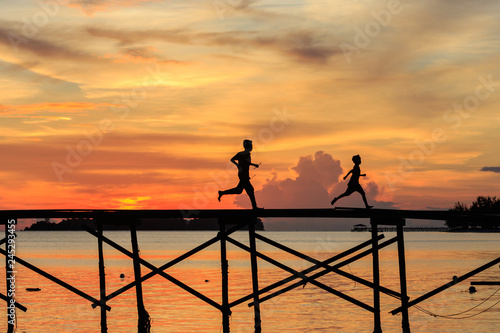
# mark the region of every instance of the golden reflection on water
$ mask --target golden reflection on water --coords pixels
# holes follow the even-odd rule
[[[321,290],[311,283],[261,304],[263,332],[373,332],[373,315],[348,302]],[[464,236],[445,236],[420,234],[407,236],[407,270],[409,295],[414,298],[451,280],[454,275],[461,275],[500,256],[500,235],[493,235],[462,244]],[[29,309],[27,313],[17,311],[18,327],[17,332],[37,333],[48,332],[100,332],[100,310],[91,308],[91,303],[25,268],[17,264],[17,300]],[[99,297],[98,263],[96,241],[77,234],[65,234],[66,243],[59,242],[57,248],[50,247],[46,239],[42,248],[38,247],[34,233],[24,240],[20,234],[18,255],[95,298]],[[158,275],[143,283],[145,307],[152,318],[152,332],[221,332],[221,313]],[[168,269],[168,273],[220,304],[221,300],[220,255],[217,244],[195,255],[186,262]],[[320,260],[324,260],[360,242],[360,236],[349,233],[293,233],[289,235],[266,233],[268,237],[282,241]],[[431,317],[412,308],[409,313],[412,332],[432,333],[436,332],[495,332],[500,322],[497,309],[467,320],[449,320]],[[494,292],[498,286],[479,286],[476,294],[467,293],[468,280],[420,304],[426,309],[441,314],[457,313],[476,305]],[[204,234],[193,240],[168,244],[160,242],[168,236],[140,233],[141,256],[156,266],[162,265],[215,234]],[[135,288],[107,302],[112,309],[108,314],[109,333],[136,332],[137,318]],[[230,302],[251,293],[251,274],[248,254],[230,245],[228,249]],[[106,245],[105,255],[107,294],[118,289],[134,280],[132,261]],[[372,290],[338,275],[327,274],[318,281],[368,304],[372,303]],[[381,282],[385,287],[399,291],[399,281],[396,248],[392,246],[381,251]],[[231,332],[253,332],[253,309],[246,302],[232,309]],[[401,318],[387,313],[400,305],[397,299],[382,295],[382,327],[384,332],[401,332]],[[259,284],[261,288],[291,275],[259,260]],[[258,249],[297,270],[302,270],[312,265],[258,242]],[[341,269],[371,281],[371,256]],[[499,280],[497,266],[478,275],[473,280]],[[131,248],[127,243],[128,233],[113,232],[109,238],[120,240],[124,247]],[[29,287],[41,287],[41,292],[26,292]],[[500,295],[495,295],[488,304],[492,304],[500,299]],[[236,236],[244,243],[247,236],[243,233]],[[6,331],[6,322],[1,322],[0,331]],[[142,275],[150,271],[142,267]],[[0,311],[7,311],[3,303]],[[5,280],[0,287],[5,291]],[[325,246],[325,242],[331,242],[331,247]]]

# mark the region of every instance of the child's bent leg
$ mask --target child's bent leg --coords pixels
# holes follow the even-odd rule
[[[242,184],[240,182],[237,186],[237,187],[223,191],[218,191],[218,201],[220,201],[220,199],[223,195],[232,194],[241,194],[244,188]]]
[[[374,206],[371,206],[368,204],[366,196],[364,191],[361,187],[359,191],[358,191],[361,195],[364,202],[366,208],[371,208]]]
[[[337,197],[336,197],[331,201],[331,205],[334,205],[335,202],[339,200],[339,199],[349,195],[350,194],[346,194],[348,193],[346,190],[346,192],[342,194]]]

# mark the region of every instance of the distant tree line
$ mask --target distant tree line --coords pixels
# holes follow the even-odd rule
[[[449,211],[457,213],[457,217],[446,221],[446,225],[452,229],[463,230],[468,230],[472,229],[481,230],[496,230],[500,231],[500,201],[497,197],[483,196],[478,196],[476,200],[469,207],[466,203],[457,202]]]
[[[137,220],[136,230],[196,230],[220,230],[217,218],[190,219],[174,218],[146,218]],[[93,219],[87,218],[70,218],[64,219],[57,223],[52,222],[47,218],[38,221],[23,230],[28,231],[65,231],[70,230],[77,231],[82,230],[82,226],[86,226],[92,229],[96,229],[96,223]],[[128,224],[123,221],[118,220],[116,221],[104,221],[103,230],[129,230]],[[264,225],[261,219],[257,217],[255,226],[256,230],[264,230]],[[227,224],[236,223],[240,223],[240,221],[226,221]],[[247,229],[245,226],[242,230]]]

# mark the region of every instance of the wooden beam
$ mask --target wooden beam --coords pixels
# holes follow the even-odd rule
[[[143,300],[142,284],[140,280],[141,278],[141,265],[137,236],[136,228],[135,223],[131,223],[130,226],[132,248],[133,250],[133,259],[134,277],[136,284],[136,296],[138,315],[138,333],[150,333],[151,321],[150,316],[145,308]],[[102,240],[102,234],[100,238]]]
[[[300,286],[304,285],[308,282],[316,279],[330,272],[329,268],[315,274],[295,283],[281,289],[260,299],[260,304],[268,300],[284,293],[292,290]],[[374,249],[369,249],[341,262],[330,267],[333,269],[338,269],[349,264],[358,260],[372,253]],[[262,289],[259,293],[265,292],[275,288],[293,280],[298,278],[294,275],[290,277],[276,283],[272,285]],[[379,245],[379,250],[394,243],[397,239],[395,237],[391,239],[384,242]],[[303,274],[310,271],[321,267],[319,264],[317,268],[315,264],[315,266],[301,272],[299,272]],[[329,263],[337,260],[338,259],[332,260],[336,257],[333,257],[323,262],[324,263]],[[349,251],[345,251],[337,256],[342,256]],[[249,306],[253,305],[253,303],[250,303]],[[372,239],[367,242],[372,242]]]
[[[16,286],[15,266],[15,239],[16,237],[15,232],[15,228],[16,220],[11,218],[6,220],[5,233],[5,260],[6,294],[7,300],[6,298],[7,319],[7,333],[13,333],[15,328],[16,317],[16,313],[15,298],[14,298]]]
[[[158,268],[143,259],[139,257],[139,262],[147,268],[151,269],[151,272],[141,277],[139,281],[142,282],[158,274],[183,289],[216,308],[220,310],[221,306],[214,301],[181,282],[180,280],[176,279],[164,272],[168,268],[180,262],[185,259],[220,240],[220,236],[219,235],[179,257]],[[133,259],[134,254],[113,241],[104,236],[101,236],[104,242]],[[135,281],[123,287],[107,296],[106,299],[108,301],[136,285]],[[245,224],[240,224],[226,231],[226,234],[234,233]],[[83,229],[95,236],[99,237],[98,233],[93,230],[83,226]]]
[[[70,291],[88,300],[94,304],[105,307],[108,311],[112,309],[107,305],[103,304],[98,300],[63,281],[46,272],[35,266],[16,256],[15,257],[16,262],[24,266],[42,276],[69,290]],[[6,251],[0,248],[0,254],[6,255],[7,253]]]
[[[277,248],[283,251],[287,252],[300,258],[307,261],[320,266],[326,270],[340,275],[348,278],[361,284],[369,287],[374,288],[373,283],[369,281],[335,268],[326,263],[322,262],[302,253],[288,247],[279,243],[259,234],[256,234],[256,238]],[[399,299],[401,298],[401,294],[390,289],[379,286],[380,291],[388,295]],[[378,236],[378,239],[382,239],[382,238]]]
[[[377,238],[378,234],[378,230],[377,229],[378,225],[376,219],[371,219],[371,223],[372,231],[371,233],[372,237],[372,260],[373,282],[374,288],[373,286],[374,320],[374,333],[382,333],[381,322],[381,316],[380,311],[381,307],[380,302],[380,282],[379,255],[379,243]]]
[[[255,224],[257,219],[252,220],[254,221],[249,221],[248,228],[249,232],[250,256],[252,275],[252,285],[254,304],[254,323],[255,333],[261,333],[262,330],[261,325],[261,319],[259,297],[258,269],[257,262],[257,258]]]
[[[465,280],[483,271],[499,263],[500,263],[500,257],[482,266],[463,275],[459,277],[454,277],[454,279],[448,283],[441,286],[413,300],[408,303],[408,307],[413,306],[431,297],[449,288],[460,282]],[[402,311],[401,307],[400,307],[389,312],[394,315]]]
[[[29,218],[65,218],[74,217],[101,218],[112,223],[116,223],[121,224],[121,218],[234,218],[262,217],[319,218],[395,218],[437,220],[458,219],[469,219],[473,217],[477,219],[496,218],[500,219],[500,214],[486,214],[460,213],[448,211],[426,210],[410,210],[378,209],[374,208],[370,209],[350,208],[346,207],[342,208],[338,208],[315,209],[273,209],[251,210],[240,209],[212,210],[194,210],[190,211],[176,210],[110,210],[106,209],[84,210],[75,209],[61,210],[0,210],[0,224],[6,224],[6,217]]]
[[[410,328],[408,306],[407,281],[406,272],[406,265],[405,254],[403,225],[397,225],[398,251],[399,270],[400,284],[400,289],[402,297],[401,299],[402,317],[402,327],[403,333],[410,333]]]
[[[21,304],[17,302],[15,302],[15,306],[22,311],[25,312],[27,311],[27,308]],[[8,297],[0,293],[0,299],[1,299],[7,302],[9,301]]]
[[[356,299],[334,289],[314,279],[309,278],[304,274],[293,269],[259,252],[255,252],[257,256],[282,269],[305,281],[310,283],[324,290],[337,296],[373,313],[374,308]],[[228,241],[241,248],[251,253],[251,248],[231,238],[228,238]],[[255,301],[251,303],[254,306],[260,304]]]
[[[99,273],[100,300],[102,304],[106,304],[106,297],[105,268],[104,261],[103,242],[102,238],[103,234],[103,227],[100,222],[98,225],[98,233],[100,237],[98,237],[98,241]],[[107,326],[107,315],[105,307],[101,307],[101,333],[108,333]]]
[[[231,311],[229,305],[229,292],[228,285],[229,281],[228,272],[228,266],[227,253],[226,242],[227,236],[223,219],[219,219],[219,223],[220,229],[219,233],[220,241],[220,248],[221,270],[222,296],[222,302],[221,309],[222,317],[223,333],[230,333],[230,319]]]

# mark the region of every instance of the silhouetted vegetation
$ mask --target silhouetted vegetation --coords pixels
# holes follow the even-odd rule
[[[478,196],[476,200],[469,206],[464,203],[458,202],[449,210],[457,213],[457,217],[446,221],[446,225],[452,229],[461,230],[491,230],[500,231],[500,206],[500,200],[495,197],[486,196]]]
[[[94,228],[94,224],[92,219],[84,218],[72,218],[64,219],[58,223],[52,222],[48,218],[46,219],[40,220],[36,222],[23,230],[28,231],[46,231],[77,230],[82,230],[82,225],[85,225],[89,227]]]
[[[138,221],[136,228],[138,230],[219,230],[218,218],[191,219],[171,218],[146,218]],[[58,224],[47,219],[40,220],[23,230],[27,231],[56,231],[69,230],[82,231],[82,224],[94,230],[97,226],[93,219],[85,218],[70,218],[61,220]],[[128,222],[119,220],[113,221],[103,221],[103,230],[129,230]],[[262,220],[258,217],[255,227],[256,230],[264,230],[264,226]],[[231,224],[233,221],[226,221],[226,224]],[[249,228],[247,227],[241,229],[244,230]],[[240,221],[234,221],[235,224]]]

